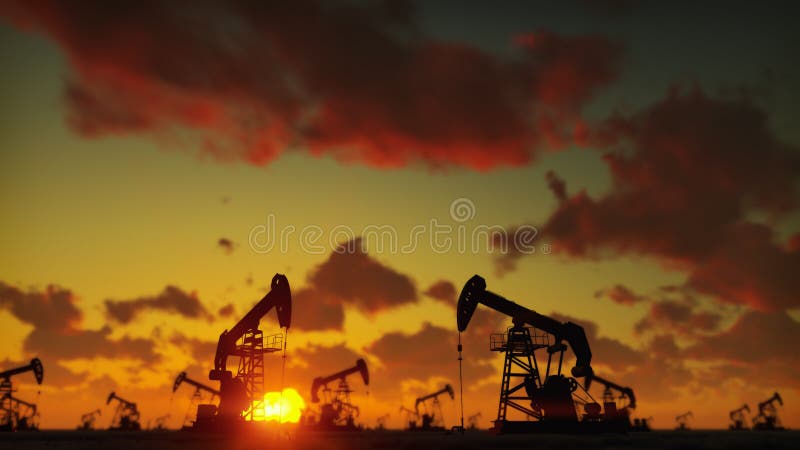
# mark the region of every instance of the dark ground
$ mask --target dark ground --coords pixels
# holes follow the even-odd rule
[[[468,432],[464,435],[447,435],[443,433],[411,433],[395,431],[350,433],[309,433],[292,435],[280,434],[276,431],[237,437],[223,437],[184,432],[141,432],[137,433],[98,431],[92,432],[63,431],[35,432],[0,434],[0,449],[28,450],[71,449],[149,450],[186,449],[196,450],[213,449],[237,450],[252,449],[292,449],[303,450],[320,449],[343,450],[391,449],[414,450],[443,449],[465,450],[480,449],[722,449],[800,449],[800,431],[766,432],[689,431],[685,432],[665,431],[612,435],[578,436],[544,435],[510,435],[496,436],[480,431]]]

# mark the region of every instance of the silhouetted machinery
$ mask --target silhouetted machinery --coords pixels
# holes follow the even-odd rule
[[[171,416],[170,413],[162,416],[158,417],[153,420],[153,427],[148,426],[148,429],[152,431],[167,431],[166,422]]]
[[[585,420],[604,420],[613,425],[614,428],[620,430],[628,430],[632,428],[631,417],[630,419],[631,411],[636,408],[636,397],[631,387],[624,387],[594,374],[592,377],[587,379],[587,386],[591,382],[596,382],[604,385],[603,398],[603,414],[601,417],[598,410],[594,411],[595,415],[591,415],[588,408]],[[616,403],[619,399],[620,403]]]
[[[194,421],[192,418],[192,410],[196,408],[203,401],[202,394],[204,392],[210,394],[210,398],[206,400],[207,404],[212,404],[215,399],[219,397],[220,393],[219,391],[189,377],[185,371],[178,374],[173,385],[173,393],[177,391],[181,384],[187,384],[195,388],[189,408],[184,418],[183,428],[189,428],[194,425]]]
[[[633,418],[633,424],[631,430],[632,431],[646,432],[651,431],[651,423],[653,419],[652,416],[647,418]]]
[[[591,350],[583,328],[572,322],[561,322],[526,308],[486,289],[485,280],[476,274],[465,285],[460,295],[457,307],[457,321],[459,333],[465,331],[478,305],[483,304],[512,318],[513,324],[505,334],[493,334],[490,338],[490,350],[505,353],[505,358],[497,418],[494,422],[493,432],[500,433],[541,432],[564,432],[568,433],[622,431],[619,420],[606,420],[601,413],[601,407],[575,379],[584,377],[588,383],[593,376]],[[570,378],[561,374],[564,355],[567,348],[564,341],[569,344],[576,359]],[[546,368],[542,377],[537,354],[540,349],[547,354]],[[509,410],[524,414],[524,420],[509,420]],[[583,406],[584,413],[579,415],[579,406]]]
[[[11,396],[8,397],[12,405],[12,409],[16,412],[15,416],[16,420],[16,431],[37,431],[39,428],[39,414],[37,410],[37,405]]]
[[[759,410],[758,414],[753,419],[753,429],[756,430],[767,431],[784,430],[779,417],[777,409],[775,405],[778,404],[783,405],[783,401],[778,392],[775,392],[772,397],[762,402],[760,402],[758,406]]]
[[[441,431],[445,430],[443,414],[439,400],[439,395],[448,394],[451,399],[454,399],[454,390],[450,384],[446,384],[444,387],[437,391],[417,398],[415,402],[415,415],[421,419],[421,426],[412,428],[415,431]],[[420,414],[420,405],[422,405],[422,411]]]
[[[418,413],[415,411],[405,407],[404,405],[399,408],[399,413],[403,415],[407,427],[406,430],[417,430]]]
[[[81,415],[81,424],[76,428],[79,430],[89,431],[90,430],[94,430],[94,425],[98,416],[102,414],[100,408],[95,410]]]
[[[359,373],[365,385],[369,386],[369,375],[365,359],[358,359],[354,366],[325,377],[318,377],[313,380],[311,388],[311,403],[320,403],[319,391],[322,389],[324,403],[320,407],[319,422],[315,425],[322,430],[354,430],[359,429],[354,422],[361,410],[350,402],[350,394],[352,390],[347,382],[347,377],[352,374]],[[338,387],[334,390],[329,388],[327,384],[338,380]]]
[[[38,384],[41,384],[43,380],[43,366],[41,362],[38,358],[34,358],[28,365],[0,372],[0,431],[21,431],[34,430],[38,429],[38,425],[37,421],[39,416],[36,405],[14,397],[13,394],[16,390],[13,387],[11,380],[13,376],[28,372],[32,372]]]
[[[482,416],[481,412],[478,412],[468,417],[468,429],[473,430],[479,429],[478,428],[478,421]]]
[[[122,431],[137,431],[141,430],[141,426],[139,422],[140,414],[136,403],[129,401],[117,396],[115,392],[111,392],[107,399],[107,405],[111,404],[112,401],[116,401],[117,405],[115,411],[109,430]]]
[[[676,430],[685,431],[690,429],[689,424],[689,420],[694,417],[692,411],[688,411],[675,417],[675,420],[677,424]]]
[[[230,330],[226,330],[220,335],[214,361],[214,367],[209,374],[209,380],[220,382],[219,393],[220,401],[218,406],[211,404],[199,404],[194,429],[214,431],[229,431],[232,425],[265,419],[264,390],[264,354],[283,350],[283,334],[268,335],[266,344],[262,331],[258,329],[261,318],[274,308],[276,311],[280,327],[289,329],[291,321],[291,293],[288,281],[284,275],[276,274],[272,279],[270,291]],[[227,367],[227,361],[229,356],[239,356],[238,370],[235,376]]]
[[[745,412],[749,413],[750,409],[748,405],[744,403],[744,405],[736,409],[729,412],[729,417],[732,423],[729,425],[729,429],[734,431],[747,430],[748,428],[745,424]]]
[[[390,416],[389,414],[384,414],[376,419],[376,429],[379,430],[385,430],[386,428],[386,423]]]

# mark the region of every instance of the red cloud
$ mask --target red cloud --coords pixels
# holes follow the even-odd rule
[[[612,176],[612,190],[598,199],[580,192],[562,201],[545,225],[543,233],[554,240],[558,249],[575,257],[594,257],[611,251],[623,254],[637,254],[655,257],[668,267],[686,271],[689,275],[687,286],[724,302],[743,304],[762,310],[782,309],[800,305],[796,293],[800,288],[800,280],[791,274],[800,272],[800,252],[790,244],[782,245],[768,226],[749,222],[749,213],[755,210],[777,218],[800,207],[797,182],[800,177],[800,150],[777,139],[770,130],[765,114],[746,100],[716,100],[695,89],[688,94],[672,93],[665,99],[631,117],[617,117],[589,139],[596,144],[617,149],[604,155]]]
[[[112,134],[152,134],[161,139],[184,139],[220,159],[266,164],[290,147],[303,148],[315,155],[332,155],[342,161],[363,163],[379,167],[397,167],[421,162],[431,167],[460,166],[484,170],[499,166],[517,166],[532,160],[542,147],[560,147],[569,141],[582,106],[616,77],[620,49],[601,36],[561,36],[545,31],[518,37],[519,53],[506,60],[470,45],[437,41],[421,34],[408,4],[386,5],[305,1],[287,3],[242,2],[190,5],[133,2],[95,3],[78,7],[60,2],[5,2],[0,13],[18,27],[49,36],[64,50],[71,69],[65,90],[68,124],[86,138]]]

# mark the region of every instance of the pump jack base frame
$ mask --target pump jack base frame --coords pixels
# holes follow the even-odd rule
[[[630,429],[620,422],[574,422],[543,421],[494,421],[494,426],[489,430],[493,434],[591,434],[614,433],[624,433]]]

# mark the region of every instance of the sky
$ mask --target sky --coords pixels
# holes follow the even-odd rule
[[[800,339],[800,147],[800,68],[794,63],[800,38],[791,2],[643,2],[618,0],[558,2],[291,2],[176,3],[0,1],[0,287],[1,369],[16,367],[38,355],[45,365],[45,382],[37,387],[30,374],[14,378],[20,397],[39,404],[42,428],[73,428],[83,413],[102,406],[110,390],[139,403],[144,422],[170,413],[170,427],[181,425],[192,392],[170,390],[179,371],[203,381],[212,364],[217,338],[265,294],[275,273],[286,274],[293,292],[293,322],[287,337],[287,358],[267,356],[267,388],[294,387],[308,400],[311,380],[367,360],[372,376],[369,388],[352,379],[366,426],[388,412],[388,427],[401,427],[399,407],[458,379],[454,298],[472,274],[484,276],[488,289],[543,314],[583,324],[593,349],[595,372],[636,390],[638,417],[654,417],[655,428],[672,428],[675,416],[692,409],[695,427],[726,428],[729,409],[756,404],[778,390],[786,403],[780,412],[787,427],[800,427],[800,358],[790,344]],[[464,415],[481,412],[484,428],[496,415],[502,357],[489,351],[489,334],[505,331],[510,319],[481,307],[464,335]],[[457,423],[457,401],[443,401],[447,425]],[[261,323],[266,335],[280,332],[272,312]]]

